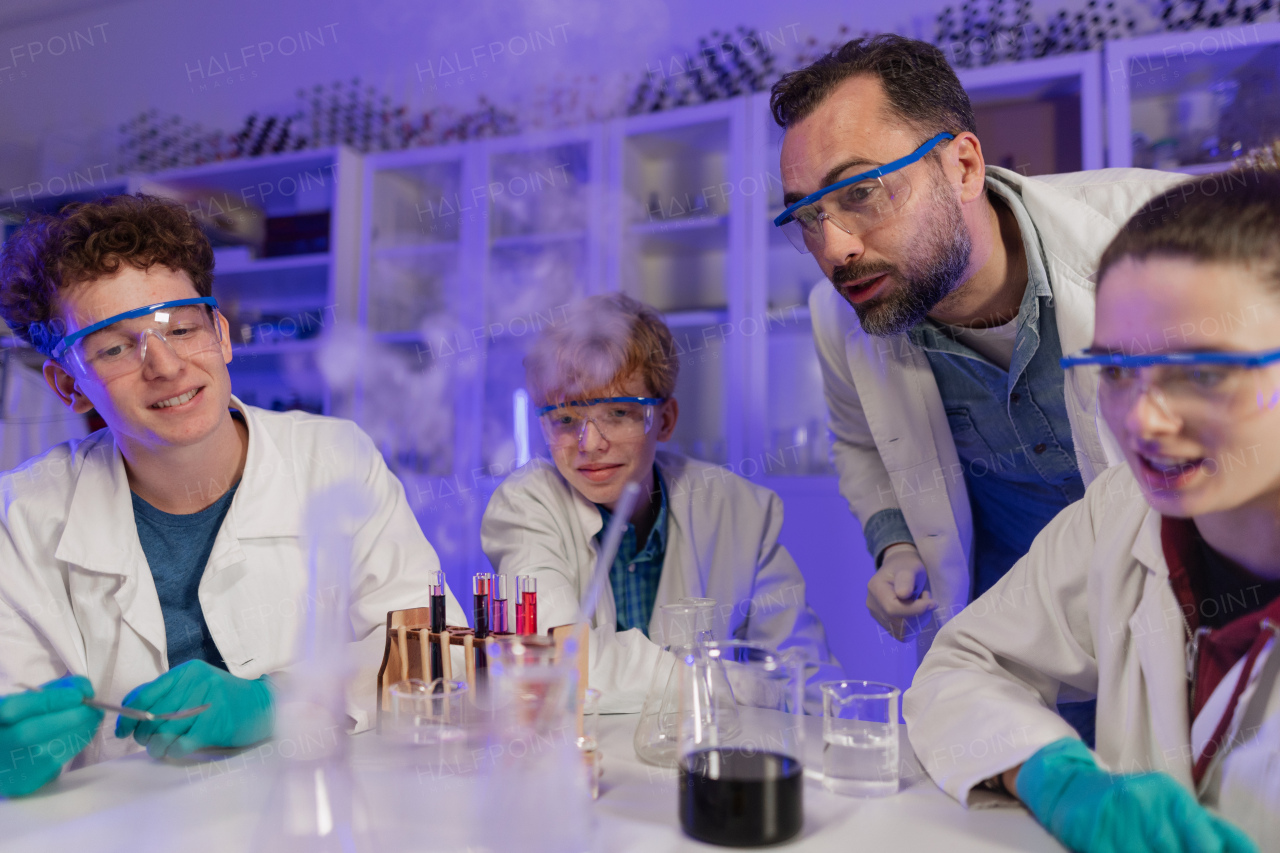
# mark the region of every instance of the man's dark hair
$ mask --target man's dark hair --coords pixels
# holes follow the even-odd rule
[[[1198,177],[1175,185],[1148,201],[1120,230],[1101,256],[1097,277],[1099,283],[1109,269],[1127,257],[1141,261],[1153,256],[1184,258],[1201,263],[1218,263],[1254,266],[1280,290],[1280,172],[1262,168],[1238,169]]]
[[[842,81],[861,74],[874,75],[880,79],[890,106],[897,116],[929,137],[941,132],[976,132],[973,110],[968,96],[940,49],[927,43],[893,34],[882,34],[873,37],[855,39],[807,66],[784,75],[772,88],[770,104],[773,116],[779,126],[786,128],[810,115]]]
[[[34,215],[7,240],[0,252],[0,315],[14,333],[47,357],[63,335],[62,324],[57,316],[59,291],[93,279],[115,275],[125,263],[144,271],[157,263],[176,272],[187,271],[198,295],[206,297],[212,294],[214,259],[209,240],[187,210],[178,202],[139,193],[106,197],[97,201],[69,204],[55,215]]]

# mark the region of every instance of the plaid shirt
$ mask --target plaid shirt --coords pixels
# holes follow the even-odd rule
[[[668,519],[666,491],[661,475],[655,464],[654,475],[660,497],[660,508],[643,550],[638,552],[637,534],[634,524],[628,523],[610,572],[610,578],[617,614],[617,631],[638,628],[647,636],[664,563]],[[606,507],[596,504],[602,516],[603,526],[596,538],[597,546],[601,543],[612,514]]]

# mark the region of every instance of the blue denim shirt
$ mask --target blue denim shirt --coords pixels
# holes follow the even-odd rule
[[[618,632],[638,627],[647,637],[664,563],[668,524],[667,500],[664,482],[655,464],[653,470],[660,497],[659,511],[642,550],[639,549],[635,524],[628,522],[610,571],[609,578],[615,601]],[[603,542],[604,534],[613,514],[605,507],[597,504],[604,525],[597,537],[597,545]]]
[[[1029,548],[1035,536],[1061,510],[1084,495],[1084,485],[1077,466],[1064,396],[1064,374],[1058,363],[1061,353],[1052,295],[1038,235],[1015,189],[988,177],[987,190],[1012,209],[1022,235],[1028,263],[1028,281],[1016,323],[1015,349],[1008,372],[948,335],[944,327],[928,319],[908,332],[909,340],[925,352],[937,382],[965,478],[973,517],[973,599],[991,587]],[[877,557],[889,544],[914,541],[900,509],[887,509],[873,515],[865,525],[869,549]]]

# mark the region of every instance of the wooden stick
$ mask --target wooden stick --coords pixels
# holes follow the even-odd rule
[[[404,681],[409,679],[408,649],[407,644],[406,628],[402,625],[396,627],[397,637],[397,647],[401,659],[400,664],[401,676],[400,680]]]
[[[475,659],[474,638],[474,634],[468,634],[463,636],[464,655],[466,667],[466,679],[470,688],[474,691],[476,683],[476,670]]]
[[[428,684],[432,681],[430,669],[430,651],[429,632],[425,627],[418,630],[420,660],[423,672],[422,680]]]
[[[433,635],[437,643],[441,646],[442,656],[442,674],[445,681],[453,681],[451,654],[451,641],[450,636],[447,631],[442,633]]]

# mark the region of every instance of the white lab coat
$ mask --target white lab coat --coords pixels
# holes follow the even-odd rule
[[[668,530],[664,563],[649,634],[658,631],[657,607],[688,597],[706,597],[718,601],[718,628],[731,637],[753,640],[778,649],[797,648],[811,663],[809,681],[842,677],[838,664],[831,656],[821,622],[806,602],[804,578],[788,552],[777,541],[783,521],[783,505],[776,494],[715,465],[660,450],[656,461],[667,488]],[[568,484],[551,462],[537,458],[508,477],[494,493],[482,520],[482,547],[496,571],[508,576],[529,575],[537,578],[539,631],[578,621],[578,602],[589,586],[597,554],[595,538],[604,525],[598,508]],[[654,669],[663,651],[637,628],[618,633],[615,604],[610,583],[604,583],[590,630],[589,685],[602,691],[601,710],[612,714],[640,711]]]
[[[903,700],[911,745],[932,777],[947,793],[966,804],[991,801],[991,796],[973,786],[1026,760],[1041,747],[1075,732],[1053,711],[1061,690],[1071,697],[1097,696],[1096,754],[1101,764],[1113,772],[1164,771],[1191,791],[1194,736],[1189,724],[1185,618],[1171,587],[1160,536],[1161,516],[1148,506],[1127,466],[1116,466],[1095,479],[1083,499],[1064,510],[1037,536],[1030,550],[1001,581],[940,630]],[[1263,850],[1280,850],[1280,659],[1272,641],[1240,703],[1226,742],[1237,744],[1214,759],[1198,790],[1202,802],[1213,805],[1255,837]],[[1242,668],[1238,663],[1207,702],[1211,706],[1231,692]]]
[[[918,640],[919,655],[925,652],[936,628],[969,603],[972,523],[966,485],[940,393],[925,353],[913,345],[905,334],[879,338],[863,332],[852,309],[825,279],[813,288],[809,301],[817,351],[822,371],[840,491],[861,523],[887,508],[900,507],[928,572],[932,596],[940,605]],[[1036,225],[1044,252],[1063,354],[1069,354],[1093,343],[1096,262],[1119,228],[1147,199],[1185,177],[1138,169],[1113,169],[1036,178],[988,165],[988,178],[1002,181],[1020,191],[1026,210]],[[1094,392],[1078,400],[1071,384],[1066,384],[1066,402],[1079,469],[1086,485],[1104,469],[1123,460],[1109,435],[1100,435],[1094,413]]]
[[[231,400],[248,424],[249,443],[243,476],[215,542],[198,588],[201,606],[214,640],[231,674],[248,679],[282,671],[294,661],[296,640],[308,593],[306,557],[301,539],[308,496],[338,482],[356,480],[368,488],[374,506],[354,537],[350,613],[358,676],[349,692],[347,713],[359,731],[373,722],[376,675],[383,653],[387,611],[426,605],[428,571],[439,568],[438,557],[416,523],[400,482],[388,469],[367,435],[352,422],[298,412],[274,413]],[[101,699],[118,704],[129,691],[169,670],[165,628],[155,585],[138,537],[124,462],[108,429],[80,441],[59,445],[0,479],[0,695],[71,673],[87,676]],[[135,741],[114,739],[110,719],[73,765],[79,766],[136,750]],[[451,593],[447,604],[451,624],[466,624],[465,615]]]
[[[40,371],[26,364],[16,349],[0,349],[0,471],[9,470],[53,446],[65,441],[84,438],[88,432],[85,416],[70,412],[48,385]]]

